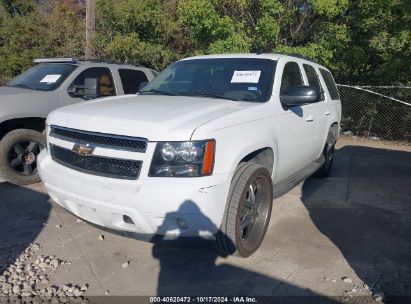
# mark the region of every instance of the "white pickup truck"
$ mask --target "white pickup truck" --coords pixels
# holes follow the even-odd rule
[[[281,195],[314,173],[322,178],[329,175],[332,166],[334,147],[340,129],[341,107],[338,92],[331,74],[325,67],[296,55],[270,54],[228,54],[186,58],[171,65],[136,95],[114,97],[68,106],[52,112],[47,119],[47,148],[39,156],[38,170],[48,192],[53,200],[74,214],[90,222],[113,229],[128,231],[144,235],[158,234],[173,238],[186,237],[216,238],[218,247],[223,253],[246,257],[255,252],[263,240],[269,221],[274,197]]]

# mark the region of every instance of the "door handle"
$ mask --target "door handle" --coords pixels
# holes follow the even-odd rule
[[[329,115],[332,113],[327,109],[324,114],[328,116]]]
[[[314,121],[314,117],[311,115],[308,116],[308,118],[307,116],[305,120],[308,122],[313,122]]]

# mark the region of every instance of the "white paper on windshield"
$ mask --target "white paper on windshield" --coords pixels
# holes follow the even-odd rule
[[[231,81],[231,83],[258,83],[262,71],[256,70],[252,71],[234,71]]]
[[[41,81],[40,79],[40,82],[45,83],[54,83],[62,76],[59,74],[48,74],[50,75],[46,75]]]

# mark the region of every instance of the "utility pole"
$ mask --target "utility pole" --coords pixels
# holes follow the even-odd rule
[[[86,32],[85,53],[85,59],[93,59],[95,54],[93,45],[95,32],[95,21],[96,9],[95,0],[86,0]]]

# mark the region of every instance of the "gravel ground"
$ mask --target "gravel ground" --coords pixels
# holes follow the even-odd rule
[[[145,241],[133,239],[130,235],[111,233],[78,219],[51,201],[40,184],[24,187],[17,187],[0,181],[0,294],[0,301],[42,302],[46,299],[53,303],[62,302],[84,303],[105,297],[167,294],[172,295],[253,295],[286,296],[294,302],[298,299],[303,302],[320,297],[333,302],[361,303],[384,302],[389,298],[411,302],[411,147],[397,144],[390,146],[382,142],[343,138],[339,141],[333,174],[325,180],[310,179],[275,201],[269,229],[261,249],[248,259],[218,256],[209,242],[189,242]]]
[[[84,294],[88,288],[87,284],[82,286],[71,284],[59,286],[51,285],[48,277],[48,273],[55,272],[62,264],[72,264],[62,260],[53,255],[49,256],[39,255],[36,254],[40,248],[40,244],[34,243],[24,249],[20,247],[15,248],[6,245],[0,249],[4,252],[6,257],[8,253],[17,250],[22,252],[19,257],[6,268],[0,277],[0,295],[8,296],[17,298],[22,297],[28,301],[30,300],[35,301],[37,297],[40,300],[51,299],[55,298],[59,303],[65,303],[70,300],[82,302]]]

